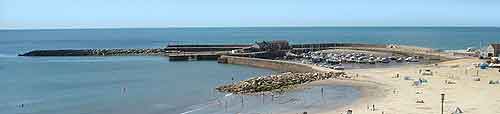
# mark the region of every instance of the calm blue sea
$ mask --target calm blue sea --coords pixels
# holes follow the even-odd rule
[[[150,48],[163,47],[168,44],[202,44],[209,43],[213,44],[230,43],[248,44],[260,40],[284,39],[296,43],[341,42],[370,43],[384,44],[393,43],[413,45],[443,49],[463,49],[469,47],[478,47],[482,43],[500,42],[500,28],[476,27],[469,28],[465,27],[456,28],[452,27],[296,27],[278,27],[260,28],[178,28],[156,29],[93,29],[71,30],[0,30],[0,114],[139,114],[219,114],[240,112],[245,113],[269,113],[311,111],[334,108],[340,105],[348,104],[359,97],[359,91],[351,87],[345,86],[319,86],[308,89],[291,92],[275,98],[268,96],[242,96],[220,93],[213,90],[215,86],[231,82],[233,76],[237,81],[253,76],[274,73],[270,70],[234,65],[218,64],[212,61],[180,62],[169,62],[168,58],[160,57],[17,57],[16,54],[35,49],[68,49],[91,48]],[[319,96],[319,88],[325,88],[326,96]]]

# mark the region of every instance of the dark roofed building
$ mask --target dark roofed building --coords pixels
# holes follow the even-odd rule
[[[490,57],[499,57],[500,55],[500,44],[490,44],[487,49],[487,56]]]
[[[290,49],[289,42],[286,40],[275,40],[271,41],[271,46],[272,44],[273,48],[280,50],[283,50]]]
[[[291,49],[290,45],[289,45],[288,41],[284,40],[274,40],[272,41],[267,41],[257,42],[250,48],[247,50],[252,50],[252,52],[261,51],[273,51],[282,50]]]

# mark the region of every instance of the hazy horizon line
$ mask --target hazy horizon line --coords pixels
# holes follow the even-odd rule
[[[372,28],[370,27],[377,28],[392,28],[390,27],[399,28],[500,28],[500,26],[460,26],[462,25],[454,26],[445,25],[443,26],[435,26],[431,25],[427,26],[426,25],[408,26],[296,26],[290,25],[292,26],[196,26],[164,27],[61,27],[33,28],[0,28],[0,30],[79,30],[100,29],[172,29],[193,28],[336,28],[334,27],[343,28]]]

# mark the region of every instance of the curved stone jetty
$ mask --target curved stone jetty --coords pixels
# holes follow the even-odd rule
[[[241,81],[237,83],[233,84],[220,86],[216,88],[218,91],[225,92],[235,93],[240,94],[253,93],[270,91],[280,89],[287,88],[294,85],[306,83],[319,80],[332,79],[351,79],[351,77],[346,75],[344,72],[329,72],[307,73],[294,73],[289,72],[281,74],[262,77],[256,77]]]
[[[28,52],[23,54],[19,54],[18,56],[156,56],[165,55],[169,52],[168,51],[162,48],[147,48],[143,49],[78,49],[58,50],[36,50]]]

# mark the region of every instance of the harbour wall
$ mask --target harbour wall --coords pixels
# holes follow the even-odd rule
[[[168,55],[169,61],[182,61],[203,60],[216,60],[221,56],[220,54],[212,53],[197,53],[187,54],[180,53],[176,54],[170,54]]]
[[[238,49],[247,48],[245,47],[168,47],[166,48],[165,49],[165,50],[170,51],[188,52],[197,52],[214,51],[229,51]]]
[[[404,47],[394,48],[382,48],[364,47],[335,47],[330,49],[344,49],[357,50],[370,51],[383,52],[399,54],[409,56],[418,56],[423,57],[427,59],[433,59],[438,60],[436,59],[443,60],[451,60],[461,58],[463,57],[453,55],[449,53],[442,52],[433,50],[430,48],[419,48],[421,47],[416,48],[412,47],[408,48]]]
[[[231,50],[245,48],[251,45],[234,45],[228,44],[230,45],[170,45],[165,48],[134,49],[78,49],[56,50],[36,50],[28,52],[23,54],[19,54],[19,56],[167,56],[171,54],[180,53],[190,52],[194,53],[217,52],[227,52]],[[391,45],[369,44],[343,43],[320,43],[318,44],[296,44],[290,45],[294,48],[291,52],[304,52],[321,50],[328,49],[351,49],[371,51],[378,51],[395,53],[404,55],[415,56],[424,56],[433,58],[437,58],[456,59],[457,56],[452,54],[433,50],[432,48],[427,48],[411,46],[399,45],[389,44]],[[242,56],[271,59],[275,59],[273,57],[280,55],[283,55],[283,53],[274,53],[264,53],[242,54]],[[216,56],[210,55],[205,57],[204,55],[199,59],[213,60]],[[179,59],[183,56],[178,56]],[[191,56],[187,56],[188,59]]]
[[[19,54],[19,56],[163,56],[167,54],[167,50],[166,50],[162,48],[149,48],[147,49],[76,49],[56,50],[36,50],[28,52],[23,54]]]
[[[263,68],[270,69],[283,72],[327,72],[336,71],[336,70],[310,65],[299,63],[286,61],[276,60],[265,59],[253,58],[244,57],[228,56],[222,56],[218,58],[219,63],[232,64],[244,65],[249,66]]]
[[[195,52],[212,51],[229,51],[237,49],[247,48],[251,46],[252,45],[248,45],[230,44],[216,44],[198,45],[185,44],[181,45],[167,45],[166,50],[171,51],[191,52]]]
[[[316,44],[295,44],[291,45],[293,49],[294,48],[323,48],[340,47],[366,47],[381,48],[385,48],[386,46],[387,45],[373,44],[369,44],[351,43],[318,43]]]
[[[209,44],[205,45],[201,44],[202,45],[192,44],[182,44],[178,45],[167,45],[167,49],[169,47],[173,47],[171,48],[176,47],[249,47],[252,45],[247,45],[231,44]]]

